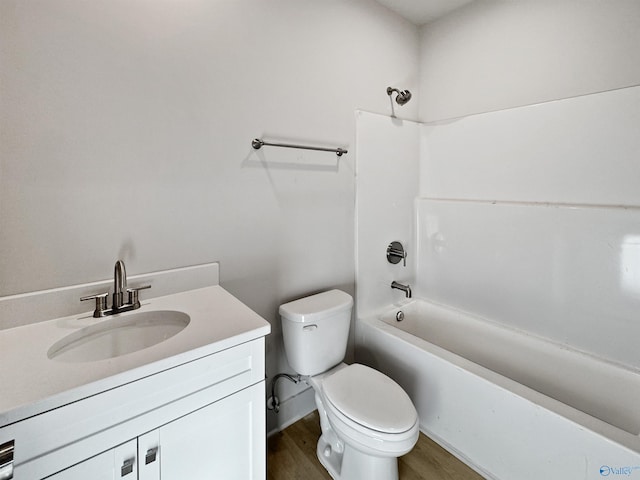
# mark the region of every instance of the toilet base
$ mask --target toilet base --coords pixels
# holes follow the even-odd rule
[[[398,469],[396,457],[379,457],[366,454],[355,449],[348,445],[344,445],[344,452],[336,452],[327,441],[321,436],[317,444],[317,456],[320,462],[329,473],[334,480],[398,480]]]
[[[316,448],[317,457],[322,465],[329,473],[334,480],[340,480],[340,475],[343,456],[343,452],[338,452],[332,448],[329,442],[328,443],[322,434],[317,443],[317,450]]]

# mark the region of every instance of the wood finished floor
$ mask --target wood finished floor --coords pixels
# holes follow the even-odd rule
[[[267,480],[331,480],[330,476],[322,466],[316,456],[316,446],[320,433],[319,419],[316,411],[280,432],[270,437],[268,443],[267,468]],[[483,477],[478,474],[430,439],[421,433],[417,444],[411,452],[399,459],[399,474],[400,480],[483,480]]]

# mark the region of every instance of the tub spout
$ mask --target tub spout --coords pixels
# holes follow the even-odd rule
[[[391,284],[391,288],[394,289],[398,289],[404,291],[405,293],[406,298],[412,298],[412,293],[410,285],[406,285],[393,281]]]

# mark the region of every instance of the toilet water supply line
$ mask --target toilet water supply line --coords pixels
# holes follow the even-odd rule
[[[297,384],[303,379],[303,375],[292,375],[284,373],[281,373],[274,376],[271,382],[271,395],[267,401],[267,408],[274,411],[275,413],[279,413],[279,407],[280,403],[278,398],[275,394],[275,388],[277,380],[283,377],[286,378],[295,384]]]

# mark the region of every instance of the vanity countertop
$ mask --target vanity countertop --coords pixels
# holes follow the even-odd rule
[[[139,379],[264,336],[270,332],[270,324],[234,297],[220,286],[211,286],[142,301],[142,307],[138,310],[100,319],[93,318],[92,312],[60,318],[0,331],[0,427]],[[80,329],[101,322],[108,322],[113,318],[139,312],[151,312],[161,310],[175,310],[187,313],[191,320],[184,330],[156,345],[131,353],[103,360],[74,363],[51,360],[46,353],[55,342]]]

